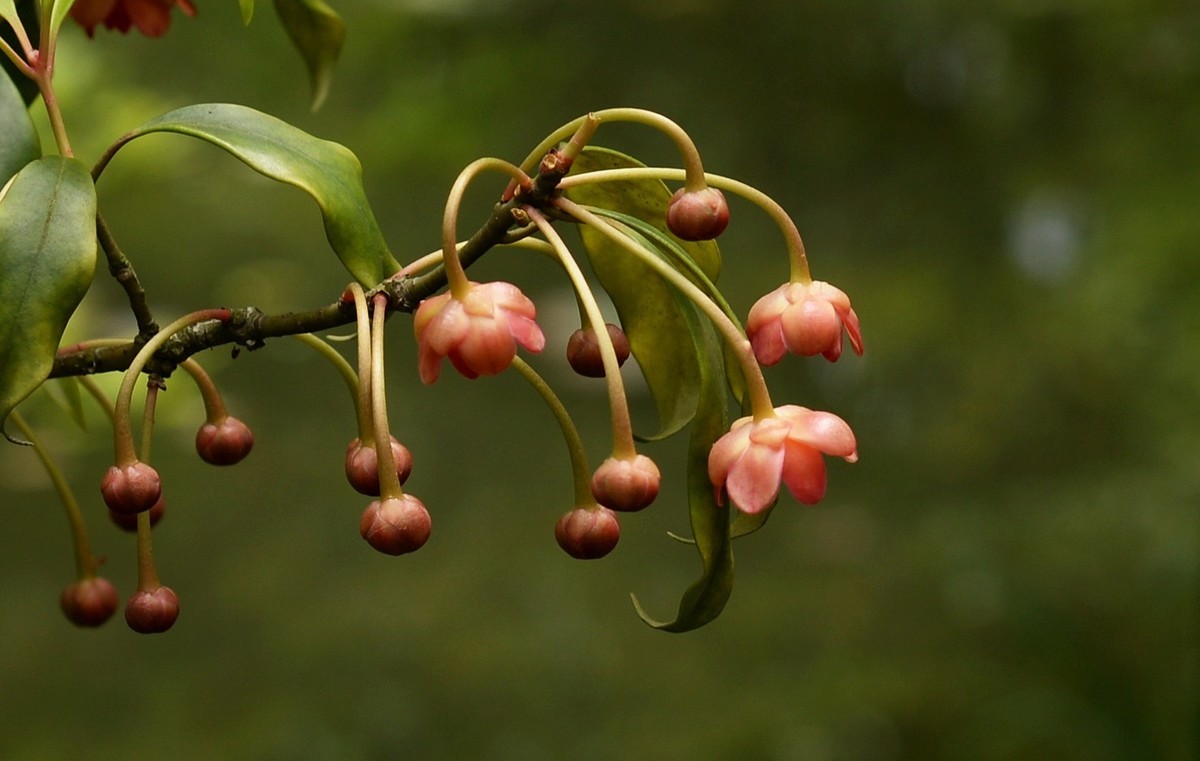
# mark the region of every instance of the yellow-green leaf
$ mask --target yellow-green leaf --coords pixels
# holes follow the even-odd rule
[[[700,363],[700,399],[689,441],[687,475],[690,519],[694,542],[702,561],[702,574],[683,594],[675,619],[668,621],[658,621],[649,616],[634,595],[633,602],[639,615],[648,625],[661,630],[676,633],[688,631],[709,623],[721,613],[732,591],[734,576],[734,563],[729,508],[716,503],[714,490],[708,478],[707,461],[713,443],[726,432],[729,423],[728,412],[731,399],[722,377],[723,369],[718,341],[711,326],[704,325],[705,361]]]
[[[4,421],[15,406],[46,381],[67,322],[90,287],[96,262],[96,198],[94,185],[86,167],[76,159],[52,156],[31,162],[15,176],[0,200],[0,421]]]

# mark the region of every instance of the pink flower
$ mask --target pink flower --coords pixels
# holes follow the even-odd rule
[[[507,369],[515,356],[517,343],[533,353],[541,351],[545,344],[544,334],[534,320],[536,312],[534,304],[514,285],[504,282],[472,283],[469,292],[461,301],[448,292],[422,301],[414,317],[414,327],[419,349],[419,372],[423,383],[431,384],[439,377],[442,357],[447,358],[467,378],[497,374]]]
[[[171,8],[178,6],[187,16],[194,16],[196,11],[190,0],[77,0],[71,8],[70,14],[86,31],[89,37],[93,35],[96,26],[102,22],[106,27],[125,33],[133,26],[148,37],[160,37],[169,29]]]
[[[722,505],[724,492],[741,511],[753,514],[765,510],[774,502],[782,481],[797,500],[804,504],[816,504],[824,496],[827,481],[826,470],[822,455],[840,456],[850,463],[858,459],[854,434],[846,422],[832,413],[817,411],[794,405],[786,405],[775,409],[775,416],[755,421],[752,417],[741,418],[713,445],[708,462],[709,478],[714,487],[718,503]]]
[[[797,282],[786,283],[758,300],[750,310],[746,325],[747,333],[758,361],[765,366],[774,365],[788,352],[805,356],[823,355],[831,361],[836,361],[842,353],[842,330],[844,326],[856,355],[864,352],[859,320],[846,293],[826,282],[814,281],[806,284]]]

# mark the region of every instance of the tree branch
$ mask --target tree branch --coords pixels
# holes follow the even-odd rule
[[[354,302],[343,297],[332,303],[312,310],[269,315],[254,307],[234,309],[228,322],[208,321],[191,326],[173,335],[145,366],[144,371],[163,377],[169,376],[180,362],[201,351],[231,344],[252,350],[261,348],[269,338],[332,330],[356,322]],[[127,370],[139,349],[158,329],[147,306],[145,293],[127,260],[120,252],[103,222],[98,218],[97,230],[112,273],[125,289],[138,323],[139,335],[128,343],[115,346],[67,346],[58,351],[49,377],[78,376]],[[557,192],[557,184],[570,169],[569,162],[546,160],[531,190],[496,204],[489,218],[459,250],[459,257],[465,268],[497,245],[529,233],[523,218],[513,213],[523,205],[548,206]],[[414,312],[422,300],[441,290],[447,283],[444,268],[438,267],[427,273],[414,276],[401,272],[386,280],[367,295],[385,294],[391,311]]]

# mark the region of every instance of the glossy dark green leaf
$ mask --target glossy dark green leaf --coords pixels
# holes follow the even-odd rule
[[[612,300],[653,399],[660,419],[657,433],[639,436],[645,440],[662,439],[679,431],[692,420],[699,398],[699,369],[695,343],[691,334],[702,320],[696,308],[647,265],[605,235],[589,227],[580,226],[581,239],[597,278]],[[670,195],[662,181],[648,181],[599,183],[571,188],[567,193],[572,201],[645,222],[652,228],[665,230],[665,211]],[[574,173],[641,165],[636,161],[612,150],[589,148],[578,157],[573,168]],[[719,253],[716,246],[708,243],[683,249],[706,278],[714,278],[719,268]],[[630,227],[614,220],[614,224],[649,254],[671,261],[655,244]]]
[[[275,10],[290,38],[304,60],[309,72],[313,96],[312,109],[318,109],[327,95],[334,65],[340,52],[345,36],[345,26],[339,15],[321,0],[274,0]]]
[[[41,152],[39,138],[24,101],[17,88],[7,76],[0,75],[0,188],[22,168],[39,157]]]
[[[353,153],[342,145],[317,138],[276,118],[243,106],[228,104],[205,104],[180,108],[144,124],[122,137],[112,152],[136,137],[155,132],[173,132],[202,139],[227,151],[253,169],[270,178],[302,189],[312,197],[321,209],[328,241],[348,271],[364,286],[374,286],[400,268],[388,249],[362,186],[361,165]]]
[[[0,200],[0,421],[5,420],[14,407],[47,379],[65,326],[89,288],[96,263],[96,198],[94,185],[85,165],[74,159],[51,155],[29,164],[15,176]]]
[[[676,633],[688,631],[709,623],[721,613],[732,591],[734,576],[734,563],[729,508],[717,504],[707,469],[708,456],[714,442],[727,431],[730,399],[723,375],[718,342],[713,330],[705,325],[707,359],[701,366],[700,400],[689,442],[687,474],[691,526],[695,546],[701,556],[702,574],[683,594],[675,619],[668,621],[658,621],[649,616],[634,596],[633,601],[638,614],[648,625],[661,630]]]

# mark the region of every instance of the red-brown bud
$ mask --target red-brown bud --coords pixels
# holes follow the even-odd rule
[[[582,376],[598,378],[606,376],[597,335],[591,327],[577,329],[568,340],[566,352],[568,362],[574,371]],[[619,366],[624,364],[630,354],[629,340],[621,328],[612,324],[606,324],[605,326],[613,346]]]
[[[633,459],[625,460],[609,457],[596,471],[591,482],[591,489],[594,497],[600,505],[619,511],[638,511],[652,503],[658,494],[661,480],[660,472],[653,460],[644,455],[638,454]]]
[[[217,423],[205,422],[197,432],[195,443],[198,454],[206,462],[214,465],[223,466],[236,464],[248,455],[254,445],[254,436],[251,430],[245,423],[231,416],[227,416]]]
[[[117,526],[124,530],[132,532],[136,532],[138,523],[137,517],[138,513],[119,513],[110,509],[107,511],[111,521]],[[150,523],[153,528],[161,519],[165,513],[165,503],[161,495],[158,500],[150,509],[149,512]]]
[[[379,496],[380,492],[377,451],[373,442],[364,442],[356,437],[348,444],[345,460],[345,472],[348,482],[359,493],[370,496]],[[396,466],[396,471],[399,482],[403,485],[411,473],[413,462],[411,451],[394,437],[390,437],[391,447]]]
[[[115,611],[119,603],[119,597],[115,588],[108,580],[101,577],[92,577],[75,582],[64,589],[60,598],[61,610],[70,621],[80,627],[98,627],[107,621]]]
[[[161,586],[153,590],[140,590],[132,595],[127,602],[125,610],[125,618],[129,627],[136,632],[145,634],[165,632],[173,626],[179,614],[179,603],[177,595],[169,587]]]
[[[415,551],[425,544],[431,532],[431,517],[422,502],[411,495],[406,494],[400,497],[393,497],[372,501],[365,510],[360,521],[360,533],[371,546],[380,552],[391,555],[400,555]]]
[[[588,506],[577,508],[562,515],[555,525],[555,536],[558,544],[565,552],[574,558],[584,560],[600,558],[610,553],[618,543],[620,535],[620,528],[616,514],[611,510],[602,506]]]
[[[711,240],[720,235],[726,228],[729,222],[730,214],[728,205],[722,192],[715,188],[707,187],[700,190],[689,192],[682,188],[675,193],[669,203],[667,210],[667,225],[671,232],[683,240],[690,241]]]
[[[134,514],[151,509],[161,496],[161,482],[158,472],[148,464],[137,460],[127,465],[110,467],[101,481],[101,492],[106,505],[116,513]]]

